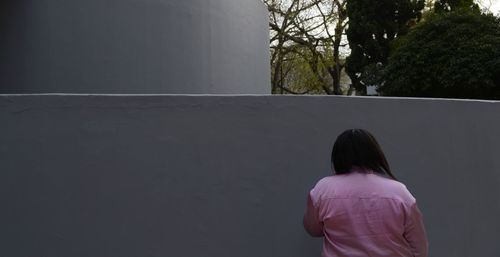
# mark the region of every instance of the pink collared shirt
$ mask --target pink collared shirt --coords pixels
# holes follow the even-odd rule
[[[313,236],[324,236],[322,257],[426,257],[428,253],[428,243],[421,213],[413,196],[402,183],[373,173],[352,172],[348,174],[330,176],[321,179],[309,193],[308,202],[304,219],[304,228]]]

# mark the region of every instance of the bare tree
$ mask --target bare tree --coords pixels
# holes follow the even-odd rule
[[[287,64],[290,60],[300,58],[302,62],[308,65],[309,71],[313,74],[322,92],[326,94],[342,94],[340,82],[341,72],[344,67],[342,63],[341,48],[346,45],[344,34],[347,25],[346,0],[264,0],[269,10],[270,16],[271,42],[272,81],[273,93],[309,93],[315,89],[305,83],[301,88],[302,92],[297,92],[290,88],[287,79],[295,70],[293,65]]]

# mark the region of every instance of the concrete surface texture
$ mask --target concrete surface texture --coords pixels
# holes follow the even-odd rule
[[[431,256],[499,256],[500,206],[500,135],[500,102],[331,97],[213,96],[126,96],[2,95],[0,100],[0,201],[2,208],[0,215],[0,256],[18,257],[35,256],[69,257],[84,256],[100,257],[175,256],[251,257],[260,256],[287,257],[320,256],[322,240],[307,237],[301,223],[307,192],[319,178],[330,175],[329,157],[332,144],[338,134],[349,127],[367,128],[378,138],[396,175],[405,183],[416,198],[424,215],[429,237]]]
[[[0,93],[101,93],[150,94],[155,93],[188,94],[270,94],[269,34],[267,9],[260,0],[49,0],[2,0],[0,4]]]

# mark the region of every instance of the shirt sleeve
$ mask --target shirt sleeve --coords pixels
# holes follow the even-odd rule
[[[415,257],[428,257],[428,243],[422,215],[415,201],[407,210],[405,222],[405,229],[404,236],[407,241],[411,247],[412,252]]]
[[[323,232],[323,222],[320,221],[319,216],[319,212],[317,203],[313,200],[315,200],[314,193],[314,188],[308,195],[306,211],[305,212],[303,220],[303,224],[306,231],[312,236],[317,237],[321,237],[324,235]]]

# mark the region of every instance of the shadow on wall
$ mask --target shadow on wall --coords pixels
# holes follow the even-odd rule
[[[73,0],[45,0],[29,1],[3,0],[1,4],[2,10],[0,29],[1,40],[0,77],[0,93],[79,93],[164,94],[270,94],[269,34],[267,11],[259,0],[182,0],[89,0],[85,1]]]

